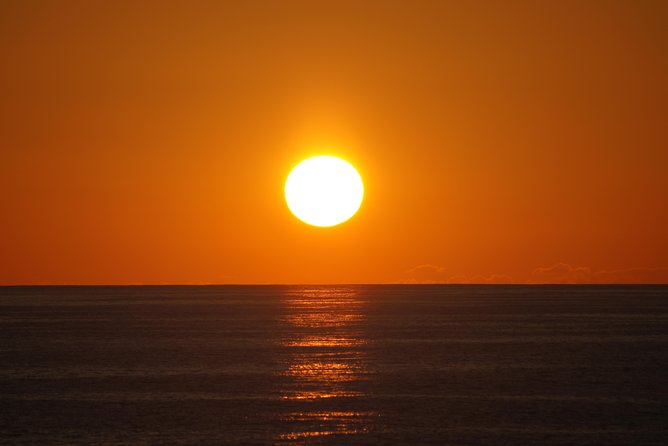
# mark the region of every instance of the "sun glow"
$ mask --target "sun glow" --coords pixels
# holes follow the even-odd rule
[[[292,213],[302,221],[313,226],[326,227],[337,225],[351,218],[357,211],[361,205],[364,193],[364,188],[362,180],[359,174],[351,164],[339,158],[330,156],[317,156],[303,161],[292,170],[287,179],[285,186],[285,196],[287,204]]]

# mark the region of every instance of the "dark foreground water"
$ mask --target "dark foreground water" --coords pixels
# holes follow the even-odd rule
[[[668,445],[668,287],[643,286],[394,286],[0,287],[0,444],[307,444],[582,445]]]

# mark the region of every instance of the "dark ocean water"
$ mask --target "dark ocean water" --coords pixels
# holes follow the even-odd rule
[[[668,445],[668,286],[408,286],[18,287],[0,287],[0,444],[327,444],[564,445]]]

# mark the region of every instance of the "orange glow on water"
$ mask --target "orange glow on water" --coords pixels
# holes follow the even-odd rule
[[[342,401],[353,401],[366,395],[360,384],[368,379],[364,349],[367,342],[361,329],[364,320],[363,303],[353,290],[342,287],[337,289],[303,288],[286,294],[283,302],[286,314],[283,320],[289,333],[281,344],[286,348],[289,355],[289,362],[283,374],[290,384],[281,391],[281,398],[286,401],[305,402],[317,400],[331,400],[338,404]],[[346,412],[338,410],[324,411],[295,412],[285,415],[285,419],[302,422],[311,427],[300,430],[293,430],[282,435],[281,439],[294,439],[339,434],[350,434],[364,432],[368,429],[368,421],[378,414],[367,411],[356,411]]]

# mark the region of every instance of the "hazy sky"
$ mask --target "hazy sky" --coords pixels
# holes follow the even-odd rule
[[[393,1],[287,1],[267,2],[3,1],[0,11],[0,283],[244,283],[448,281],[578,281],[668,281],[668,1],[397,2]],[[283,183],[293,165],[317,153],[343,156],[357,167],[365,181],[366,195],[360,212],[348,222],[328,230],[304,225],[288,211],[283,196]]]

